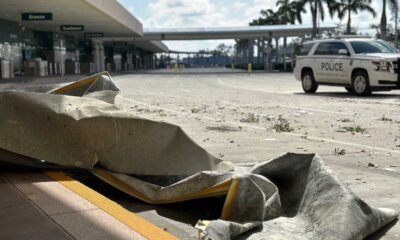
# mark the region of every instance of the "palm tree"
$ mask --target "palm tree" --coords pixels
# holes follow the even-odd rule
[[[399,4],[398,0],[395,0],[395,4],[392,9],[392,13],[394,17],[395,27],[394,31],[395,37],[395,47],[397,48],[399,47],[398,38],[398,33],[399,35],[398,29],[398,25],[399,15],[398,17],[399,9]]]
[[[384,40],[386,40],[387,36],[387,17],[386,12],[387,0],[382,0],[383,5],[382,8],[382,13],[381,17],[380,26],[381,38]],[[388,0],[390,5],[391,5],[392,9],[395,8],[397,8],[397,1],[395,0]]]
[[[303,12],[305,12],[305,10],[300,8],[299,4],[297,1],[283,0],[278,0],[276,4],[277,7],[279,7],[277,11],[278,17],[279,15],[280,21],[279,19],[280,24],[286,24],[291,23],[289,24],[294,24],[297,19],[299,23],[302,23],[301,14],[298,14],[298,11]]]
[[[346,34],[351,34],[351,13],[356,13],[356,14],[360,11],[366,11],[370,13],[375,17],[376,16],[376,12],[375,11],[370,5],[372,1],[373,0],[341,0],[341,2],[337,4],[338,13],[339,18],[342,19],[347,15],[348,19],[347,25]]]
[[[337,12],[337,1],[335,0],[299,0],[298,5],[299,8],[304,9],[305,5],[309,3],[309,8],[311,12],[312,18],[313,29],[312,33],[312,37],[316,39],[318,31],[317,26],[317,20],[319,16],[323,22],[325,16],[324,7],[325,3],[328,7],[330,16],[333,17],[334,13]]]
[[[278,8],[277,12],[276,12],[279,18],[279,24],[295,24],[296,20],[300,23],[302,23],[301,14],[301,12],[305,12],[305,11],[297,1],[283,0],[278,0],[276,4]],[[283,64],[285,70],[286,68],[286,57],[287,41],[287,37],[284,37],[283,56]]]
[[[274,12],[273,10],[269,9],[266,10],[262,10],[260,13],[261,15],[262,16],[257,19],[253,20],[249,25],[251,26],[266,25],[276,25],[280,24],[280,17],[278,13],[279,12]]]

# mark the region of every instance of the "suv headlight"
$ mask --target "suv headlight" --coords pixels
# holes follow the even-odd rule
[[[387,61],[381,60],[382,61],[378,61],[374,60],[373,62],[372,60],[372,64],[375,66],[374,70],[376,71],[389,72],[392,66],[392,63]]]

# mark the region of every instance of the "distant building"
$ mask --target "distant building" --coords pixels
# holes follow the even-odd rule
[[[232,64],[232,58],[228,56],[210,56],[192,55],[194,56],[182,58],[182,61],[186,66],[191,67],[222,67],[228,64]]]
[[[2,0],[0,10],[0,78],[11,78],[15,75],[38,76],[88,73],[106,70],[111,71],[131,70],[143,68],[154,68],[156,60],[154,53],[168,51],[167,47],[159,41],[132,41],[128,38],[143,36],[142,24],[115,0],[71,0],[65,1],[15,0]]]

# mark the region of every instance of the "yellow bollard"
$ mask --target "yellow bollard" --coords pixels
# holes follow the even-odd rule
[[[250,63],[248,63],[248,73],[249,75],[252,71],[252,64]]]
[[[178,64],[174,64],[174,72],[177,73],[178,73],[178,67],[179,69]]]

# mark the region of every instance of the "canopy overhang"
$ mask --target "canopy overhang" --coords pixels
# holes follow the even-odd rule
[[[117,1],[93,0],[57,0],[37,1],[15,0],[1,0],[0,14],[1,18],[10,21],[19,23],[21,27],[26,27],[41,31],[49,31],[72,36],[84,36],[85,33],[102,33],[104,37],[121,36],[139,37],[142,36],[143,30],[141,22],[139,21]],[[22,20],[22,13],[42,13],[51,14],[50,19],[40,20]],[[84,27],[72,32],[70,27],[68,31],[62,30],[60,26],[82,26]]]
[[[144,29],[144,33],[140,40],[202,40],[225,39],[246,39],[264,37],[303,37],[306,35],[311,33],[313,28],[312,25],[270,25],[266,26],[256,26],[234,27],[224,27],[202,28],[156,28]],[[338,27],[335,25],[323,25],[317,28],[319,32],[328,31],[332,31]]]

